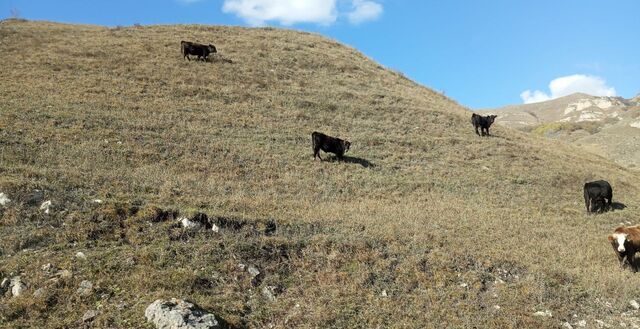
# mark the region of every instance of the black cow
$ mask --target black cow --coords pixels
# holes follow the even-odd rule
[[[311,134],[312,138],[312,143],[314,154],[314,161],[317,156],[322,162],[322,158],[320,156],[320,150],[336,154],[340,158],[349,150],[351,142],[337,138],[331,137],[319,132],[314,132]]]
[[[181,50],[183,55],[183,59],[185,58],[190,61],[189,55],[193,55],[197,56],[197,59],[201,59],[206,62],[208,55],[212,53],[217,53],[217,49],[213,44],[205,45],[200,44],[186,41],[181,41]]]
[[[489,129],[490,127],[494,122],[497,115],[482,116],[477,114],[473,113],[471,118],[471,122],[473,125],[475,129],[476,134],[483,136],[485,136],[485,132],[486,130],[486,135],[489,136]],[[480,127],[480,134],[478,131],[478,127]]]
[[[611,208],[612,202],[612,187],[608,182],[603,180],[585,183],[584,188],[584,195],[585,205],[587,212],[595,212],[597,211],[602,212],[607,210]]]

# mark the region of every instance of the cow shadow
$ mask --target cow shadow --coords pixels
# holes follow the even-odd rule
[[[332,157],[328,157],[325,161],[330,162],[341,162],[358,164],[365,168],[374,168],[375,164],[365,159],[357,157],[347,156],[340,157],[334,156],[330,156]]]
[[[624,204],[619,202],[612,202],[611,206],[611,210],[623,210],[628,207]]]

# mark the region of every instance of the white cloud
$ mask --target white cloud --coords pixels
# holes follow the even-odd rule
[[[549,83],[549,93],[538,90],[533,91],[527,90],[521,93],[520,96],[525,104],[540,102],[557,98],[580,92],[595,96],[616,96],[616,89],[606,84],[608,83],[601,77],[578,74],[556,78]]]
[[[383,10],[383,6],[380,4],[372,1],[364,0],[353,0],[353,11],[347,14],[349,21],[353,24],[359,24],[363,22],[373,20],[377,18],[382,14]]]
[[[268,22],[276,22],[283,25],[291,25],[299,23],[312,23],[326,25],[334,24],[342,14],[346,14],[349,21],[353,24],[357,24],[374,19],[380,16],[383,10],[382,6],[376,2],[368,0],[350,0],[352,11],[344,13],[339,9],[338,2],[348,1],[346,0],[225,0],[222,8],[223,12],[233,14],[241,18],[251,25],[257,26],[264,25]]]
[[[309,23],[330,24],[336,21],[337,16],[336,3],[337,0],[225,0],[223,7],[223,12],[235,14],[249,23],[254,26],[263,25],[268,21],[276,21],[284,25],[291,25],[297,23]]]

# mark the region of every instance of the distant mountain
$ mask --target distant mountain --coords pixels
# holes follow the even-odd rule
[[[594,96],[581,93],[577,93],[545,102],[529,104],[513,105],[482,112],[487,113],[494,113],[498,115],[496,122],[502,125],[530,132],[548,137],[567,141],[628,167],[640,167],[640,95],[630,99],[626,99],[619,97],[610,97]]]

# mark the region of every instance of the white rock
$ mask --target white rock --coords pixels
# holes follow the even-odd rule
[[[26,284],[23,283],[20,276],[15,276],[17,277],[12,278],[10,284],[11,288],[11,292],[14,297],[17,297],[23,294],[27,288]]]
[[[634,309],[636,310],[640,309],[640,304],[635,300],[631,300],[630,302],[630,306]]]
[[[501,308],[501,306],[499,305],[495,305],[492,307],[496,310],[500,310]]]
[[[460,286],[461,287],[465,288],[469,286],[468,285],[467,283],[461,283]]]
[[[587,322],[585,321],[587,320],[581,320],[575,323],[575,325],[579,327],[586,327]]]
[[[94,199],[93,202],[96,203],[100,204],[103,203],[103,200],[99,199]]]
[[[10,286],[10,280],[9,278],[5,278],[1,281],[0,286],[0,291],[2,291],[9,288]]]
[[[252,277],[253,278],[257,277],[260,273],[260,272],[255,266],[251,265],[250,265],[247,270]]]
[[[533,316],[551,317],[552,317],[552,312],[548,310],[544,310],[546,311],[538,311],[534,313],[533,312]]]
[[[386,290],[384,290],[381,292],[381,296],[384,297],[388,297],[388,294]]]
[[[93,320],[94,318],[98,316],[99,312],[96,310],[89,310],[85,312],[82,318],[82,322],[89,322]]]
[[[87,258],[87,256],[82,252],[80,251],[76,253],[75,257],[78,259],[82,260],[86,260]]]
[[[573,329],[573,326],[568,322],[563,322],[562,327],[562,328],[569,329]]]
[[[183,228],[189,229],[193,229],[200,228],[201,226],[201,224],[197,222],[192,221],[185,217],[179,217],[177,220],[182,224]]]
[[[219,228],[216,224],[212,224],[212,231],[215,233],[219,233]]]
[[[268,300],[272,302],[276,301],[276,298],[274,292],[275,288],[271,286],[264,286],[262,290],[262,295]]]
[[[150,304],[145,311],[145,316],[148,322],[152,322],[157,329],[219,329],[220,325],[213,314],[208,313],[197,306],[183,300],[173,298],[170,300],[157,300]]]
[[[52,204],[51,200],[46,200],[48,201],[43,202],[40,207],[40,210],[43,210],[45,214],[49,214],[50,212],[50,208],[52,205]]]
[[[80,284],[79,288],[77,289],[77,293],[83,296],[88,296],[92,294],[93,292],[93,283],[87,280],[83,280]]]
[[[0,206],[5,206],[11,201],[5,193],[0,193]]]

